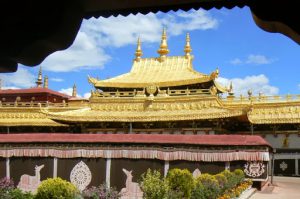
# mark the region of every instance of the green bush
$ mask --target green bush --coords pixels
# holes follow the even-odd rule
[[[143,173],[141,177],[140,186],[143,192],[143,198],[148,199],[161,199],[166,198],[166,196],[168,188],[166,183],[165,180],[162,179],[161,174],[158,170],[151,171],[151,169],[148,169],[147,172]]]
[[[17,188],[12,190],[9,192],[10,198],[8,199],[34,199],[35,196],[30,192],[24,192],[21,190]]]
[[[102,184],[97,187],[91,187],[84,190],[83,191],[81,196],[85,199],[116,199],[120,198],[120,194],[119,193],[115,188],[109,187],[105,184]]]
[[[233,172],[236,178],[237,184],[238,184],[242,183],[245,179],[245,175],[243,171],[240,169],[235,169],[234,172]]]
[[[3,177],[5,178],[1,178],[0,181],[0,197],[1,199],[4,198],[2,199],[6,198],[5,199],[10,197],[9,194],[9,192],[15,188],[13,180],[9,178]]]
[[[217,174],[214,176],[215,178],[218,182],[220,188],[220,192],[223,193],[225,190],[226,184],[228,183],[227,178],[223,175],[225,174],[220,173],[218,174]]]
[[[171,169],[173,170],[169,170],[169,171],[166,178],[170,191],[172,191],[176,193],[183,193],[183,197],[181,198],[185,198],[189,199],[191,197],[191,193],[194,187],[194,180],[192,175],[191,172],[186,169],[180,170],[182,169]]]
[[[164,199],[183,199],[184,197],[184,193],[182,191],[174,190],[168,190],[167,195],[166,193],[166,198]]]
[[[236,186],[237,183],[235,182],[237,181],[235,176],[234,173],[231,172],[227,170],[225,170],[222,172],[220,173],[222,174],[226,177],[227,181],[228,182],[224,185],[224,189],[231,189]]]
[[[37,190],[37,193],[35,199],[72,199],[76,198],[79,193],[78,189],[74,185],[67,181],[60,178],[49,178],[46,180],[42,181]]]
[[[203,174],[197,178],[196,181],[196,189],[198,189],[197,191],[193,191],[193,197],[191,198],[196,198],[211,199],[215,199],[220,193],[220,187],[218,182],[215,177],[209,174]],[[200,196],[199,193],[199,192],[202,192]],[[197,194],[197,197],[195,197],[195,194]]]
[[[206,199],[205,194],[204,192],[205,188],[202,183],[198,182],[195,182],[195,186],[193,190],[192,191],[191,195],[191,199]]]

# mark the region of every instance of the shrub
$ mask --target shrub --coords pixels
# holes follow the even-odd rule
[[[9,193],[10,191],[14,189],[14,184],[13,180],[12,180],[9,178],[3,177],[5,178],[1,178],[0,181],[0,197],[1,199],[4,198],[2,199],[6,198],[4,199],[8,198],[8,199],[10,198]]]
[[[184,193],[182,191],[174,190],[168,190],[167,194],[166,192],[166,198],[164,199],[183,199],[184,197]]]
[[[143,198],[148,199],[162,199],[166,197],[167,191],[168,188],[166,183],[165,180],[162,179],[161,174],[158,170],[151,171],[151,169],[148,169],[147,172],[142,174],[141,179],[142,177],[140,184],[141,189],[143,192]]]
[[[196,188],[199,189],[201,189],[197,191],[199,192],[200,190],[202,191],[203,199],[213,199],[217,198],[217,197],[220,193],[220,188],[218,182],[215,177],[209,174],[203,174],[197,178],[196,181]],[[198,197],[200,197],[199,195]]]
[[[245,179],[245,175],[243,171],[240,169],[235,169],[234,172],[233,172],[236,178],[237,184],[238,184],[242,183]]]
[[[16,189],[12,189],[9,193],[10,198],[8,199],[34,199],[35,196],[30,192],[24,192],[21,190],[17,188]]]
[[[189,198],[191,197],[191,193],[194,187],[194,180],[192,175],[191,172],[186,169],[180,170],[182,169],[173,169],[169,171],[166,178],[170,191],[174,191],[178,193],[183,193],[183,198]]]
[[[60,178],[49,178],[46,180],[42,181],[37,190],[36,199],[72,199],[76,198],[79,192],[75,185],[74,185],[67,181]]]
[[[84,199],[118,199],[120,196],[118,190],[117,192],[115,188],[108,187],[106,184],[102,184],[98,187],[94,187],[94,186],[90,188],[86,189],[82,192],[82,197],[83,195]]]
[[[226,177],[227,181],[228,182],[224,185],[224,189],[231,189],[237,185],[235,184],[237,184],[235,175],[231,172],[227,170],[225,170],[222,172],[220,173],[222,174]]]
[[[205,196],[204,189],[205,189],[202,183],[196,182],[195,185],[194,189],[192,191],[191,195],[191,199],[206,199]]]
[[[13,189],[15,187],[14,184],[13,180],[9,178],[5,177],[3,178],[1,178],[0,181],[0,190],[3,191],[7,191]]]
[[[224,174],[220,173],[218,174],[217,174],[214,176],[215,178],[218,182],[220,188],[220,192],[223,193],[225,191],[225,187],[227,183],[228,182],[226,176],[225,178]]]

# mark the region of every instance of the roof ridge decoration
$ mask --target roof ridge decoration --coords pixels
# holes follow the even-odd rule
[[[39,88],[41,88],[43,83],[42,80],[42,66],[40,66],[38,76],[36,83],[36,86]]]
[[[77,97],[77,90],[76,83],[74,83],[72,90],[72,97]]]
[[[191,56],[190,52],[191,54],[192,50],[190,43],[190,36],[188,32],[186,35],[186,42],[184,50],[186,58],[190,57]]]
[[[46,88],[48,88],[49,82],[48,77],[46,74],[44,77],[44,83],[43,87]]]
[[[141,57],[143,54],[141,47],[141,42],[140,37],[138,37],[137,44],[137,46],[135,54],[135,61],[140,61]]]
[[[163,30],[161,42],[160,48],[157,50],[159,51],[157,51],[160,56],[159,60],[162,61],[164,61],[166,57],[166,56],[169,52],[167,41],[167,39],[166,28],[163,28]]]

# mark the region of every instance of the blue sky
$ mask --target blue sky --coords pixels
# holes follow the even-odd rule
[[[156,57],[163,26],[167,28],[168,42],[170,51],[169,55],[183,55],[183,48],[185,41],[185,35],[188,31],[191,36],[191,43],[194,57],[194,69],[204,73],[210,73],[218,67],[220,71],[219,81],[225,85],[232,81],[236,94],[246,94],[248,89],[253,89],[254,93],[262,92],[267,95],[284,94],[300,94],[300,83],[298,74],[300,63],[300,46],[282,34],[265,32],[255,25],[248,7],[242,9],[236,8],[230,10],[226,9],[206,11],[202,10],[185,12],[174,12],[153,14],[122,17],[114,17],[85,20],[75,41],[69,49],[55,53],[46,58],[42,64],[43,74],[49,77],[49,88],[71,94],[71,88],[75,82],[80,96],[87,96],[92,88],[87,81],[87,75],[106,79],[129,71],[134,57],[137,37],[140,35],[142,41],[143,57]],[[38,72],[38,67],[29,67],[19,66],[18,72],[11,74],[0,74],[3,83],[5,88],[28,88],[33,86]]]

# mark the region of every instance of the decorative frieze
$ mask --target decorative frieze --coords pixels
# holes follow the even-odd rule
[[[250,151],[244,150],[237,151],[235,150],[230,150],[216,151],[210,150],[209,152],[201,151],[182,151],[184,150],[176,151],[167,151],[151,149],[147,150],[137,149],[139,150],[129,149],[117,149],[113,150],[97,149],[63,149],[41,148],[19,148],[17,149],[10,149],[6,150],[4,149],[0,150],[0,157],[46,157],[69,158],[75,158],[79,157],[92,158],[118,158],[141,159],[156,159],[168,161],[177,160],[200,161],[206,161],[210,162],[219,161],[234,161],[238,160],[257,161],[269,161],[269,152],[248,150]]]

